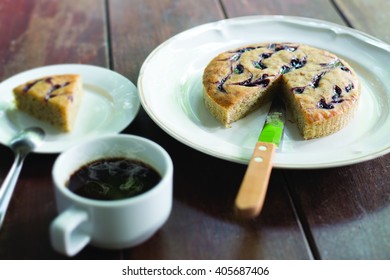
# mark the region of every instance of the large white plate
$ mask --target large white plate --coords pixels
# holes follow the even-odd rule
[[[60,152],[75,144],[87,139],[108,134],[117,133],[124,129],[135,117],[138,112],[140,105],[137,89],[130,81],[121,75],[105,68],[95,66],[78,64],[58,64],[32,69],[18,74],[0,83],[0,143],[7,144],[12,137],[21,129],[31,126],[40,126],[45,130],[46,136],[43,145],[38,148],[35,152],[42,153],[55,153]],[[15,109],[14,99],[12,89],[22,83],[45,76],[60,74],[71,74],[69,73],[80,74],[83,80],[84,96],[76,121],[74,129],[69,133],[61,133],[51,126]]]
[[[203,25],[188,30],[173,37],[162,44],[151,53],[142,66],[138,82],[141,103],[149,115],[159,126],[176,139],[198,150],[213,156],[240,163],[247,163],[249,159],[268,110],[267,105],[247,117],[233,124],[233,128],[224,128],[215,120],[203,106],[201,80],[204,68],[213,57],[223,51],[250,43],[277,41],[285,41],[309,44],[332,52],[347,60],[359,75],[362,83],[362,96],[357,115],[349,125],[338,133],[318,139],[306,141],[300,136],[294,123],[287,122],[282,149],[278,150],[274,159],[274,166],[282,168],[317,168],[341,166],[365,161],[390,152],[390,118],[389,114],[390,102],[390,46],[368,35],[346,27],[327,22],[305,18],[278,16],[255,16],[230,19]]]

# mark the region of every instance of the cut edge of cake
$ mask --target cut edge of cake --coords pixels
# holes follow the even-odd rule
[[[301,133],[302,137],[306,140],[318,138],[330,135],[342,129],[347,126],[354,117],[358,107],[359,102],[356,100],[351,106],[345,107],[342,113],[333,113],[332,117],[324,119],[317,119],[309,118],[305,116],[305,112],[299,108],[299,103],[294,100],[293,95],[289,94],[290,89],[288,87],[284,87],[281,96],[293,118],[293,119]],[[356,81],[355,86],[358,94],[357,98],[360,96],[360,83]]]
[[[272,100],[277,93],[280,86],[281,76],[279,76],[271,83],[269,87],[257,91],[253,94],[249,94],[243,97],[239,103],[233,104],[228,108],[224,107],[217,103],[210,97],[205,88],[203,88],[203,92],[204,102],[206,107],[213,116],[222,123],[225,127],[229,128],[233,122],[238,121],[257,109],[264,104]]]

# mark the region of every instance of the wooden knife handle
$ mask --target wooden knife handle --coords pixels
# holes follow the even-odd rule
[[[265,199],[272,167],[273,156],[276,148],[275,143],[257,142],[241,185],[235,201],[236,210],[241,217],[250,218],[256,217],[260,213]]]

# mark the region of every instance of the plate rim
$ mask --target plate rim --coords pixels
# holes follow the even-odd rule
[[[138,114],[141,106],[139,98],[138,90],[135,84],[126,77],[115,71],[101,66],[81,63],[60,63],[58,64],[48,64],[24,70],[16,73],[0,82],[0,89],[3,83],[8,83],[18,79],[31,73],[42,71],[47,71],[51,69],[57,73],[62,68],[68,68],[73,67],[78,69],[74,71],[77,72],[89,71],[93,70],[103,72],[115,77],[117,79],[125,80],[128,85],[129,91],[134,97],[135,102],[132,105],[132,114],[128,114],[126,119],[120,127],[114,131],[102,132],[101,136],[115,134],[119,133],[132,123]],[[60,153],[74,145],[73,140],[69,145],[69,140],[63,139],[59,135],[59,139],[51,142],[58,142],[57,146],[46,148],[44,143],[33,152],[37,154],[55,154]],[[92,133],[92,135],[83,134],[75,139],[81,142],[98,137],[101,135],[96,135]],[[0,145],[8,146],[7,140],[0,136]],[[63,71],[67,73],[70,71]],[[14,133],[17,133],[16,129]]]
[[[191,32],[195,33],[214,28],[218,25],[224,25],[233,22],[248,21],[287,22],[292,22],[304,27],[311,26],[318,28],[322,28],[333,31],[339,34],[345,33],[357,39],[390,52],[390,45],[381,40],[361,31],[335,23],[317,19],[305,17],[278,15],[255,15],[251,16],[246,16],[224,19],[202,24],[183,31],[169,38],[156,47],[147,57],[141,67],[138,78],[137,83],[141,105],[157,125],[170,135],[184,144],[201,152],[221,159],[243,164],[247,164],[249,160],[240,159],[233,156],[226,155],[215,152],[211,149],[198,145],[194,142],[171,129],[170,126],[161,121],[148,104],[147,99],[144,93],[143,82],[145,72],[150,62],[161,49]],[[390,152],[390,143],[386,147],[365,155],[355,157],[348,159],[342,159],[335,162],[319,163],[311,163],[310,166],[306,164],[279,164],[274,166],[275,168],[294,169],[314,169],[338,167],[359,163],[374,159],[384,155]]]

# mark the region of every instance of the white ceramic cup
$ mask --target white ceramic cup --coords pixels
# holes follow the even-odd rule
[[[62,153],[55,161],[52,172],[55,189],[55,197],[59,214],[52,223],[50,227],[50,237],[53,248],[57,251],[68,256],[74,256],[88,244],[101,248],[114,249],[128,248],[142,243],[152,236],[166,221],[170,214],[172,206],[173,165],[170,157],[166,151],[157,144],[147,139],[130,135],[114,135],[102,137],[82,143]],[[69,179],[70,175],[89,162],[99,159],[114,157],[122,157],[139,160],[149,164],[157,170],[162,177],[161,181],[149,191],[133,197],[118,200],[104,201],[85,198],[73,193],[66,187],[66,183]]]

